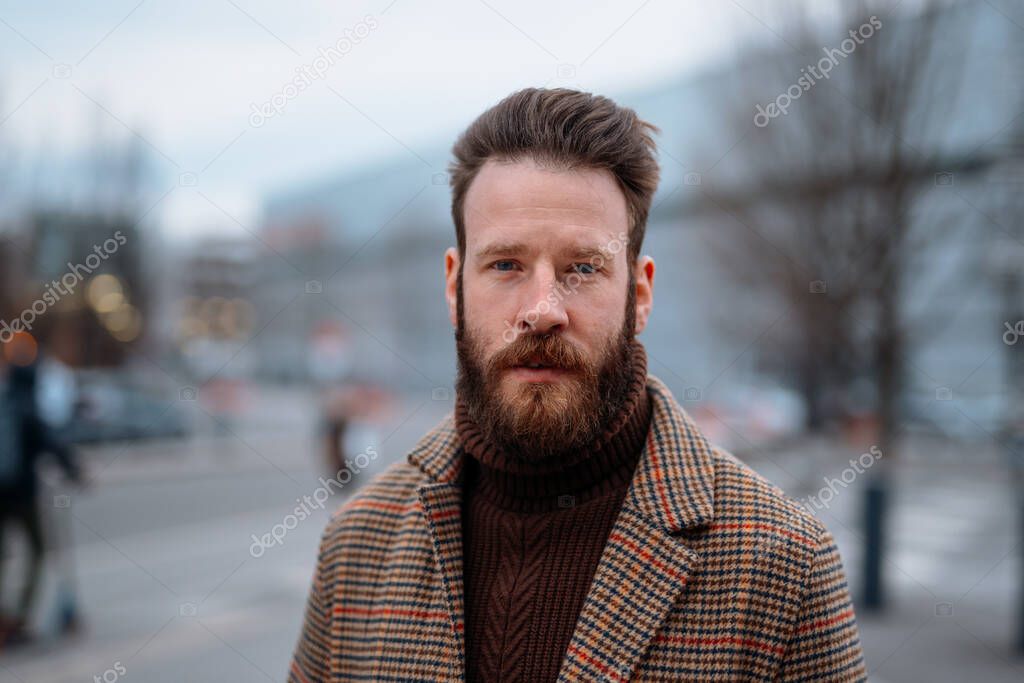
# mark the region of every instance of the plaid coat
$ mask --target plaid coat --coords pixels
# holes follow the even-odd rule
[[[858,630],[834,539],[819,521],[734,457],[710,445],[661,380],[647,376],[653,414],[645,449],[605,548],[561,666],[559,681],[866,681]],[[464,628],[459,477],[463,456],[450,415],[420,440],[408,457],[363,488],[336,512],[323,535],[303,627],[289,673],[291,683],[327,681],[460,681],[464,675]]]

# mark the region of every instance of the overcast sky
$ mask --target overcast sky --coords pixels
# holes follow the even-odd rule
[[[255,224],[264,193],[328,175],[376,158],[417,153],[449,139],[480,111],[518,87],[566,85],[609,94],[655,85],[730,57],[744,37],[777,40],[761,21],[771,22],[761,0],[727,1],[634,0],[611,3],[539,0],[453,0],[426,3],[409,0],[272,2],[263,0],[102,0],[91,2],[0,2],[0,141],[30,155],[61,155],[82,149],[98,126],[137,137],[152,154],[159,183],[172,188],[184,172],[196,174],[196,186],[173,190],[154,212],[174,237],[232,226],[197,190],[245,224]],[[351,41],[320,78],[310,78],[319,50],[348,37]],[[252,110],[277,95],[280,111],[262,121]],[[285,97],[285,87],[303,71],[311,86]]]

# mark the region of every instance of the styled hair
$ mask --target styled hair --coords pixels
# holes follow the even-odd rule
[[[466,245],[464,210],[465,197],[474,178],[488,158],[511,163],[526,158],[560,169],[607,169],[614,176],[626,199],[629,221],[628,257],[632,263],[640,254],[653,195],[657,189],[660,173],[653,134],[661,132],[659,128],[640,119],[634,110],[619,106],[609,98],[571,89],[526,88],[513,93],[480,115],[460,136],[453,147],[453,160],[448,166],[452,195],[452,213],[460,257],[464,257]]]

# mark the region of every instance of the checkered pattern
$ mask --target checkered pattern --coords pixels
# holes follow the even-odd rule
[[[654,414],[645,450],[594,577],[560,670],[559,681],[866,681],[856,623],[838,553],[831,535],[817,520],[728,453],[712,447],[659,379],[647,376]],[[450,415],[419,441],[406,462],[396,464],[338,510],[324,533],[303,627],[288,681],[463,681],[464,632],[459,478],[464,457]]]

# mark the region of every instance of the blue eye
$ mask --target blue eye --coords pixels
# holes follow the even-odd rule
[[[495,268],[500,272],[509,272],[514,266],[514,262],[505,260],[507,261],[498,261],[491,265]]]
[[[597,271],[596,267],[592,264],[588,263],[577,263],[572,266],[572,269],[576,272],[582,275],[590,275],[596,273]]]

